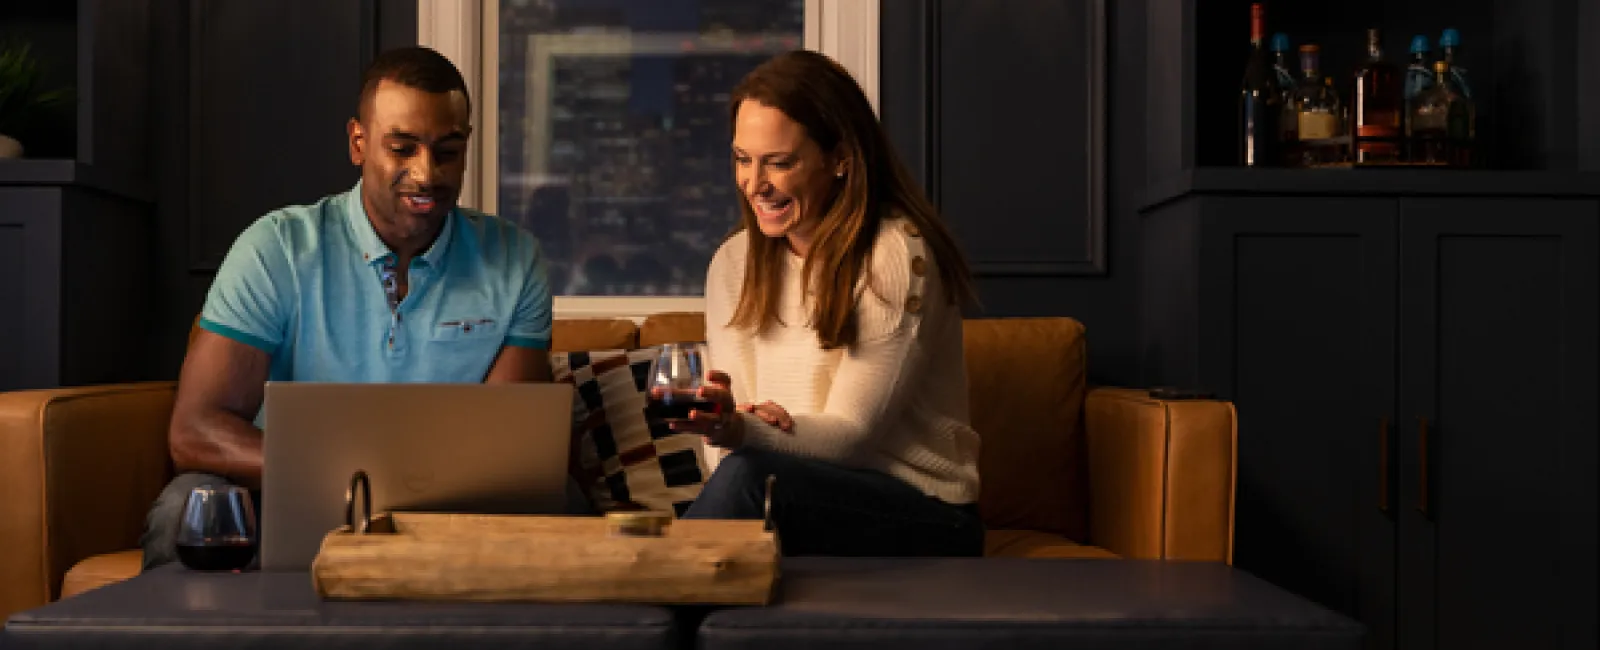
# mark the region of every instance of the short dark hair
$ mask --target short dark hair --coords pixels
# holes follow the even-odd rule
[[[367,68],[363,75],[357,110],[357,119],[364,119],[367,108],[380,82],[386,80],[431,93],[445,93],[458,90],[466,100],[470,112],[471,100],[464,78],[453,63],[433,49],[422,46],[408,46],[385,51],[376,57]]]

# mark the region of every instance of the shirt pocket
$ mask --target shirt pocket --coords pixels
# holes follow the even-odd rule
[[[467,318],[447,318],[433,325],[430,341],[443,343],[450,342],[483,342],[490,341],[497,342],[503,339],[503,326],[494,319],[477,317]]]

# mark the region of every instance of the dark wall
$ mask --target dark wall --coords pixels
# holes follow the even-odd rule
[[[177,377],[189,326],[201,306],[215,270],[238,232],[266,212],[285,205],[310,202],[349,187],[359,176],[348,160],[344,123],[354,112],[362,68],[382,49],[416,42],[416,0],[220,2],[157,2],[152,26],[156,31],[154,140],[159,143],[152,153],[158,199],[158,250],[163,304],[149,361],[155,376]]]
[[[1086,324],[1092,382],[1129,385],[1137,381],[1137,203],[1144,177],[1142,113],[1145,15],[1143,1],[1088,0],[1047,4],[974,0],[882,0],[881,112],[891,136],[942,210],[974,263],[985,316],[1069,315]]]

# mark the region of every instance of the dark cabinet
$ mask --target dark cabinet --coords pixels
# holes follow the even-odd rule
[[[1597,224],[1600,208],[1595,201],[1547,199],[1409,199],[1400,201],[1400,414],[1401,453],[1399,526],[1401,646],[1407,648],[1596,648],[1597,464],[1597,405],[1600,401],[1597,306]]]
[[[1188,196],[1149,209],[1144,223],[1143,362],[1147,382],[1202,387],[1236,402],[1240,413],[1235,565],[1366,623],[1369,648],[1594,648],[1596,596],[1596,428],[1600,285],[1599,200],[1538,198],[1398,198],[1363,194],[1352,196]]]
[[[71,183],[72,164],[37,161],[11,161],[0,164],[0,173],[25,166],[60,172],[61,176],[34,179],[35,185],[20,187],[0,185],[0,317],[0,391],[142,380],[152,378],[142,373],[150,345],[150,319],[161,306],[154,285],[150,203]]]

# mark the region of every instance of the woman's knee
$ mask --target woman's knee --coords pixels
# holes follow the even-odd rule
[[[773,472],[770,453],[742,448],[733,451],[723,458],[712,475],[702,487],[700,493],[685,516],[691,518],[749,518],[761,516],[761,504],[765,497],[767,476]]]

